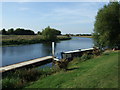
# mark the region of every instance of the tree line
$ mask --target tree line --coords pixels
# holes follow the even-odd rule
[[[63,36],[92,36],[92,34],[66,34]]]
[[[0,34],[2,34],[2,35],[43,35],[45,32],[46,28],[45,28],[45,30],[43,29],[42,32],[38,31],[36,34],[33,30],[27,30],[28,29],[18,28],[14,30],[13,28],[6,30],[4,28],[0,31]],[[48,28],[48,31],[47,34],[50,34],[51,32],[54,33],[55,35],[61,35],[61,31],[57,30],[56,29],[50,28],[50,26],[47,27]],[[53,30],[51,31],[51,30]],[[49,28],[48,27],[49,27]]]
[[[22,28],[17,28],[15,31],[12,27],[11,29],[8,29],[8,31],[4,29],[3,28],[0,32],[0,34],[5,35],[35,35],[35,32],[31,30],[27,30]]]
[[[76,36],[93,36],[90,34],[76,34]]]

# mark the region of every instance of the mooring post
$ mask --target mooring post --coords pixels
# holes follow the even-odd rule
[[[52,55],[54,59],[55,50],[54,47],[54,42],[52,42]]]

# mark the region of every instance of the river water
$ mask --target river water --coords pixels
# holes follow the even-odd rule
[[[52,48],[51,43],[39,43],[37,44],[24,45],[18,46],[3,47],[0,47],[1,48],[2,48],[2,66],[4,66],[17,63],[24,61],[41,57],[52,55]],[[79,49],[89,48],[93,47],[93,40],[90,38],[76,37],[72,37],[72,39],[70,40],[60,41],[56,43],[55,44],[55,56],[58,56],[56,57],[61,58],[61,54],[59,53],[66,51],[74,50]]]

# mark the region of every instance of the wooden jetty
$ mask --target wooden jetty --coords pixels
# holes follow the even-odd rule
[[[63,52],[61,53],[61,57],[64,59],[69,59],[67,60],[71,59],[70,60],[74,58],[75,57],[82,56],[83,54],[83,53],[87,52],[91,52],[95,49],[93,48],[90,48],[86,49],[80,49],[72,51]]]
[[[55,51],[54,46],[54,42],[52,42],[52,56],[48,56],[44,57],[31,60],[18,63],[6,66],[0,67],[0,73],[11,71],[13,71],[20,68],[25,68],[23,67],[28,68],[38,66],[51,62],[54,60],[58,61],[60,59],[55,58],[54,55]]]
[[[44,63],[44,64],[52,61],[53,60],[53,56],[48,56],[40,58],[39,58],[27,61],[21,62],[19,63],[6,66],[0,67],[0,73],[1,73],[13,70],[20,68],[34,66],[39,65]]]
[[[53,56],[48,56],[35,59],[34,59],[27,61],[21,62],[19,63],[6,66],[0,67],[0,73],[1,73],[14,70],[21,68],[33,67],[45,64],[51,62],[53,61],[51,60],[59,61],[59,59],[55,58],[54,55],[54,42],[53,44],[53,51],[52,52]],[[82,56],[83,54],[83,53],[87,52],[91,53],[94,49],[95,48],[90,48],[86,49],[80,49],[72,51],[63,52],[61,53],[62,59],[66,59],[71,60],[75,57]]]

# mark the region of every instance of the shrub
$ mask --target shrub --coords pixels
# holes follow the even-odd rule
[[[69,61],[66,59],[62,59],[59,61],[53,61],[53,62],[58,69],[68,70],[67,69],[67,68]]]
[[[27,81],[28,82],[37,80],[37,78],[43,73],[36,69],[27,69],[29,70],[26,69],[24,70],[19,70],[15,72],[15,75],[21,79],[22,79],[23,82]]]
[[[40,78],[42,78],[50,75],[58,71],[57,70],[57,69],[53,67],[52,68],[46,67],[38,70],[42,73],[41,74]]]
[[[27,84],[32,81],[34,81],[38,79],[39,78],[43,78],[56,72],[58,72],[58,69],[57,69],[53,67],[54,68],[42,68],[38,69],[40,68],[26,69],[21,69],[14,71],[16,72],[11,72],[5,73],[7,74],[3,76],[2,80],[3,88],[22,88]]]
[[[98,56],[103,52],[99,49],[95,47],[94,48],[94,49],[92,53],[94,54],[92,55]]]
[[[6,78],[2,80],[2,88],[20,88],[24,86],[24,85],[20,79],[18,78]]]
[[[88,54],[89,53],[85,53],[81,56],[81,60],[83,60],[84,61],[92,58],[92,55]]]

